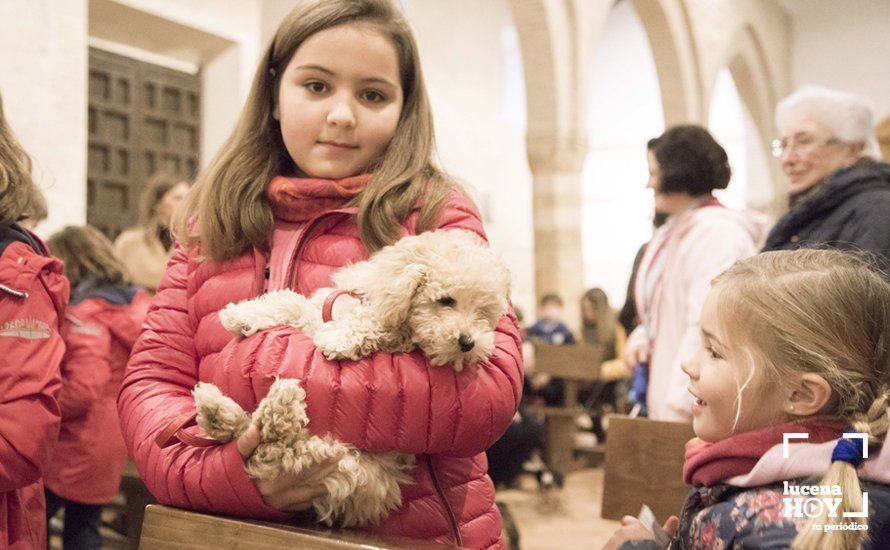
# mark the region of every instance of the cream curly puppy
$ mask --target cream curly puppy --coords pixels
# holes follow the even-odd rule
[[[434,366],[451,364],[456,371],[487,358],[493,349],[495,326],[508,307],[510,275],[501,258],[475,233],[462,230],[439,230],[406,237],[374,254],[369,260],[344,267],[332,276],[336,288],[321,288],[308,298],[289,290],[274,291],[253,299],[226,307],[218,313],[223,326],[233,332],[246,336],[262,330],[284,325],[295,326],[311,337],[319,350],[330,360],[359,359],[377,351],[392,353],[407,352],[416,347],[422,350]],[[333,320],[324,319],[322,314],[326,300],[336,299],[338,290],[349,291],[360,299],[359,303]]]
[[[237,438],[254,422],[260,429],[260,443],[245,465],[249,473],[255,479],[272,479],[283,474],[298,474],[306,468],[340,456],[337,468],[323,480],[327,494],[313,500],[313,506],[319,519],[329,525],[336,523],[345,527],[375,524],[401,504],[401,491],[399,485],[411,482],[410,471],[414,462],[414,456],[396,453],[366,453],[331,438],[311,435],[306,428],[309,421],[305,411],[305,392],[297,379],[277,379],[251,417],[241,407],[212,384],[199,383],[192,392],[196,403],[198,426],[209,436],[225,443]]]
[[[428,232],[404,238],[374,254],[369,260],[347,266],[332,276],[336,288],[323,288],[308,298],[289,290],[276,291],[238,304],[230,304],[220,312],[220,320],[227,329],[245,336],[277,326],[293,325],[311,337],[320,351],[331,360],[358,359],[377,351],[395,353],[420,348],[435,366],[451,364],[456,371],[489,357],[494,345],[494,329],[508,307],[510,276],[500,257],[488,248],[479,236],[466,230]],[[194,390],[199,426],[211,437],[227,442],[241,435],[253,421],[261,430],[261,444],[248,461],[248,471],[254,478],[269,479],[286,472],[297,473],[310,465],[341,455],[337,470],[323,481],[329,493],[312,502],[321,520],[347,527],[375,523],[401,504],[400,484],[409,483],[414,456],[395,453],[366,453],[328,437],[313,436],[306,430],[305,393],[297,380],[277,380],[252,417],[214,386],[200,383]],[[360,299],[352,308],[337,314],[336,320],[329,320],[334,299],[345,289]]]

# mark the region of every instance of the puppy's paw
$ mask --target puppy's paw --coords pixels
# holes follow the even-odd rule
[[[233,400],[225,395],[214,385],[206,383],[198,383],[193,391],[197,414],[196,420],[198,425],[209,437],[226,443],[236,438],[246,431],[250,423],[250,418],[244,410]]]
[[[328,360],[355,360],[360,358],[364,339],[349,331],[335,322],[329,322],[324,324],[318,329],[313,337],[313,340],[316,346]]]
[[[279,378],[272,385],[268,393],[259,404],[252,420],[260,426],[261,437],[264,441],[295,440],[300,438],[303,431],[309,420],[306,414],[305,391],[301,386],[300,381],[296,379]]]
[[[237,304],[231,303],[218,312],[219,318],[224,328],[229,331],[242,336],[249,336],[260,330],[259,326],[251,321],[247,314],[249,310],[249,302],[244,302]]]
[[[286,378],[278,378],[272,385],[268,393],[262,402],[278,407],[282,407],[303,406],[306,394],[298,379]]]

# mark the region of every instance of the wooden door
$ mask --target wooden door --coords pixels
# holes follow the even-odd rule
[[[138,223],[140,196],[145,184],[156,173],[162,170],[191,181],[196,175],[199,161],[200,133],[200,74],[192,75],[97,49],[91,48],[89,54],[88,155],[87,190],[87,220],[113,240],[123,230]]]

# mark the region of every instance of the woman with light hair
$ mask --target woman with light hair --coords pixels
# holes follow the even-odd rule
[[[854,94],[808,84],[780,102],[776,111],[776,124],[781,137],[773,143],[773,153],[781,162],[781,169],[789,178],[790,209],[777,223],[768,236],[764,251],[786,249],[828,247],[867,251],[875,255],[878,266],[886,273],[890,272],[890,165],[882,161],[876,138],[871,106],[865,98]]]

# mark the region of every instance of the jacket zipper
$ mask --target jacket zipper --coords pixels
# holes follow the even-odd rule
[[[448,502],[440,485],[432,465],[431,458],[429,455],[425,455],[428,469],[435,488],[440,499],[445,509],[454,535],[458,546],[463,547],[462,541],[457,522],[453,512]]]
[[[29,296],[27,292],[18,291],[4,285],[0,284],[0,290],[4,291],[16,297],[25,299]]]

